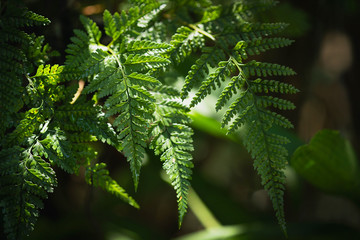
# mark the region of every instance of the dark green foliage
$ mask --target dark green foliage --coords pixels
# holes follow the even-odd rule
[[[155,110],[155,122],[152,124],[150,133],[151,139],[151,143],[150,147],[154,150],[156,155],[160,155],[160,158],[163,163],[163,167],[170,179],[171,183],[176,191],[178,200],[179,220],[179,227],[180,227],[187,209],[187,196],[190,185],[191,173],[192,173],[191,169],[193,166],[191,154],[188,152],[193,151],[193,149],[191,137],[193,133],[192,129],[188,126],[190,122],[190,118],[186,114],[187,108],[175,100],[170,100],[169,92],[164,89],[158,89],[160,90],[156,96],[157,102]]]
[[[148,147],[158,154],[177,196],[180,227],[187,209],[187,199],[193,166],[191,153],[193,149],[192,139],[193,131],[190,126],[189,108],[180,102],[186,99],[193,88],[199,87],[190,104],[190,109],[216,90],[223,87],[216,104],[216,110],[227,109],[221,123],[231,133],[243,127],[244,143],[254,159],[254,164],[271,199],[280,225],[286,232],[283,206],[284,174],[287,152],[283,146],[288,142],[286,138],[269,132],[274,125],[289,128],[293,125],[284,117],[274,111],[274,109],[289,110],[295,107],[291,102],[270,94],[277,93],[293,94],[299,90],[289,84],[265,78],[294,75],[294,70],[281,65],[256,61],[246,61],[249,56],[292,44],[291,40],[275,36],[287,25],[283,23],[258,23],[254,21],[256,13],[274,5],[275,1],[242,1],[222,6],[214,6],[211,1],[173,1],[133,0],[129,10],[113,14],[106,10],[103,14],[103,28],[87,17],[80,16],[83,30],[76,29],[67,50],[65,65],[47,65],[45,61],[57,53],[51,52],[48,45],[43,45],[44,38],[25,33],[22,28],[28,26],[48,24],[50,20],[29,11],[18,1],[5,1],[5,6],[0,5],[0,40],[1,122],[0,205],[3,214],[4,228],[9,239],[20,239],[29,234],[43,205],[42,201],[57,184],[53,165],[71,174],[77,174],[82,165],[85,169],[85,179],[88,184],[100,187],[134,207],[140,207],[109,174],[105,164],[96,162],[97,153],[90,143],[100,141],[113,147],[124,154],[129,163],[135,189],[138,188],[142,163]],[[193,64],[184,76],[179,75],[178,67],[190,58],[194,58]],[[184,79],[181,92],[174,88],[168,79],[180,79]],[[77,90],[77,81],[85,82],[84,90]]]
[[[285,226],[283,200],[283,194],[285,179],[283,171],[286,164],[287,150],[282,146],[289,141],[281,136],[270,134],[269,130],[275,125],[291,129],[292,124],[284,117],[272,111],[273,107],[282,110],[294,109],[296,107],[291,102],[277,97],[259,95],[259,93],[279,92],[284,93],[294,93],[298,92],[292,85],[281,83],[277,80],[264,80],[260,77],[295,75],[294,71],[287,67],[276,64],[259,62],[254,60],[246,61],[249,55],[259,54],[268,50],[289,45],[292,41],[284,38],[270,37],[286,26],[282,24],[268,24],[250,23],[246,20],[252,15],[252,8],[256,7],[257,11],[272,5],[273,1],[261,1],[260,5],[252,3],[248,5],[235,4],[228,9],[217,7],[210,7],[204,16],[203,22],[206,22],[203,29],[197,30],[199,26],[192,28],[213,41],[214,47],[203,49],[200,57],[191,68],[185,80],[185,84],[182,90],[182,97],[186,98],[189,92],[195,84],[201,81],[199,89],[191,102],[191,107],[199,103],[214,90],[220,88],[224,82],[228,82],[220,95],[216,104],[216,111],[226,107],[228,108],[222,120],[223,127],[230,125],[228,130],[230,134],[240,127],[244,126],[244,144],[255,160],[254,166],[261,177],[263,186],[268,192],[277,216],[279,223],[285,232]],[[209,67],[216,68],[209,73]]]

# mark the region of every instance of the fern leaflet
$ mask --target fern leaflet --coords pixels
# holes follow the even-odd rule
[[[289,45],[293,41],[283,38],[273,38],[267,37],[278,32],[283,28],[285,24],[265,24],[244,22],[250,17],[250,8],[257,7],[261,10],[273,4],[272,0],[265,3],[254,3],[242,9],[239,3],[240,8],[234,7],[229,9],[213,8],[213,17],[207,16],[204,20],[204,26],[200,25],[194,29],[202,26],[206,31],[197,31],[212,40],[215,46],[221,54],[217,55],[215,62],[206,61],[209,57],[209,51],[205,48],[201,56],[191,68],[186,78],[182,92],[182,96],[186,97],[188,93],[199,80],[204,77],[196,94],[190,103],[190,107],[195,106],[214,90],[218,89],[230,78],[229,82],[220,95],[216,104],[217,111],[225,107],[229,108],[222,119],[222,127],[229,125],[228,134],[244,125],[244,144],[255,160],[254,167],[261,177],[263,186],[269,193],[279,224],[286,233],[283,203],[283,194],[285,178],[283,171],[285,167],[287,152],[283,146],[287,141],[277,135],[273,135],[269,133],[274,124],[290,129],[293,125],[284,117],[266,108],[271,107],[283,110],[294,109],[295,107],[290,101],[268,95],[262,96],[257,94],[262,93],[276,92],[287,93],[296,93],[297,89],[289,84],[281,83],[276,80],[263,80],[259,77],[278,76],[288,76],[296,74],[291,68],[276,64],[259,62],[254,60],[246,62],[248,55],[258,54],[271,49]],[[214,72],[205,76],[208,66],[218,65]],[[235,25],[237,31],[233,33],[234,27],[229,25]],[[254,76],[258,78],[253,80]]]
[[[159,101],[156,105],[155,112],[155,121],[152,125],[150,135],[152,140],[150,147],[154,149],[155,154],[160,156],[161,161],[163,161],[163,167],[169,177],[171,183],[176,191],[178,201],[179,223],[179,229],[183,221],[183,218],[187,210],[187,196],[192,173],[191,168],[193,168],[192,157],[190,153],[193,149],[192,141],[191,137],[193,133],[192,129],[188,126],[190,123],[190,119],[185,113],[189,110],[175,100],[170,100],[166,90],[158,93],[156,97]]]

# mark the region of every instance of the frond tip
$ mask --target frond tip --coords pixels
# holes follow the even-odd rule
[[[156,155],[160,155],[160,160],[163,161],[163,168],[168,176],[172,185],[176,192],[178,205],[179,221],[179,229],[183,221],[184,216],[187,211],[187,197],[189,189],[193,165],[191,151],[193,151],[193,146],[191,137],[193,133],[192,129],[188,126],[190,122],[190,118],[186,115],[187,109],[181,104],[173,100],[164,100],[170,97],[166,94],[162,93],[157,96],[157,99],[161,100],[155,107],[156,122],[152,125],[150,134],[152,139],[150,147],[153,148]]]
[[[106,168],[106,164],[104,163],[98,163],[100,164],[95,164],[95,166],[89,167],[86,170],[85,175],[85,179],[88,184],[96,187],[100,187],[106,191],[114,195],[130,205],[136,208],[140,208],[137,202],[130,196],[126,193],[124,189],[114,180],[109,176],[109,172]]]

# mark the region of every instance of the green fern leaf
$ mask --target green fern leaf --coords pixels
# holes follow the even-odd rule
[[[79,66],[83,63],[84,63],[86,59],[88,59],[90,55],[89,48],[90,39],[87,34],[83,31],[76,29],[74,31],[75,36],[74,36],[69,39],[73,42],[72,43],[68,45],[66,50],[65,50],[68,55],[66,55],[66,59],[65,64],[70,67],[74,68]]]
[[[216,5],[218,6],[212,6],[208,7],[204,13],[202,18],[200,22],[203,23],[209,22],[217,19],[221,16],[222,10],[222,6],[220,5]]]
[[[254,167],[258,172],[261,177],[261,182],[265,189],[268,193],[272,202],[275,213],[282,230],[286,233],[283,196],[285,188],[284,186],[285,180],[285,176],[283,171],[286,165],[287,150],[283,146],[272,141],[274,135],[269,136],[267,133],[267,129],[262,126],[261,122],[255,122],[251,123],[247,122],[244,143],[246,147],[250,152],[255,160],[254,163]]]
[[[113,41],[115,41],[120,37],[120,33],[117,28],[116,23],[113,17],[109,11],[107,10],[105,10],[103,15],[104,23],[104,27],[105,33],[113,39]]]
[[[141,40],[139,41],[133,41],[128,44],[127,49],[128,52],[152,50],[154,51],[157,50],[165,52],[167,49],[171,47],[172,46],[166,43],[158,43],[146,40]]]
[[[2,207],[4,226],[4,230],[7,235],[8,239],[19,239],[28,235],[33,229],[39,213],[39,209],[43,208],[43,204],[42,199],[47,198],[47,193],[53,191],[53,187],[57,185],[55,174],[49,164],[29,149],[22,149],[18,147],[14,147],[9,149],[3,149],[0,153],[1,165],[0,163],[1,175],[0,185],[2,190],[0,194],[1,198],[0,205]],[[7,171],[2,171],[4,167],[8,167]]]
[[[95,50],[97,51],[91,53],[90,56],[90,57],[85,63],[84,62],[80,68],[81,70],[81,72],[83,72],[81,76],[78,77],[82,78],[85,78],[93,75],[98,72],[99,72],[105,68],[105,63],[103,62],[107,59],[109,59],[109,54],[106,52],[100,49]]]
[[[203,44],[203,40],[204,40],[202,35],[196,31],[184,26],[183,26],[179,28],[178,27],[176,34],[173,35],[171,40],[170,43],[173,47],[172,48],[169,52],[170,59],[176,64],[177,64],[183,61],[185,57],[189,56],[196,48],[202,46]]]
[[[106,112],[105,117],[115,117],[113,125],[118,133],[118,140],[122,140],[121,149],[129,162],[133,177],[135,189],[137,188],[139,179],[141,165],[145,152],[148,127],[153,118],[152,114],[154,107],[154,98],[148,90],[161,83],[148,72],[167,65],[171,62],[162,54],[169,48],[168,44],[134,40],[128,42],[125,35],[110,43],[106,51],[103,46],[98,45],[96,51],[92,52],[89,59],[80,66],[82,72],[81,78],[86,78],[90,82],[84,89],[84,93],[89,94],[95,92],[98,99],[105,98],[104,109]],[[123,12],[121,16],[116,14],[104,13],[106,24],[107,34],[114,34],[115,30],[114,25],[117,32],[125,32],[142,16],[138,8],[133,8],[127,14]]]
[[[25,24],[20,27],[26,26],[42,26],[50,24],[51,21],[47,18],[41,15],[35,13],[31,11],[26,11],[23,17],[26,19],[24,23]],[[17,23],[17,25],[19,28],[21,24],[20,25],[18,21]]]
[[[188,96],[189,91],[193,88],[194,84],[201,81],[208,73],[209,72],[208,67],[208,65],[214,68],[221,58],[222,60],[225,56],[223,50],[216,47],[204,47],[202,50],[202,54],[201,56],[191,68],[191,69],[186,77],[181,93],[181,98],[184,99]]]
[[[52,84],[50,85],[55,85],[59,84],[62,79],[61,74],[64,68],[63,66],[60,66],[56,64],[52,66],[48,65],[44,66],[45,65],[40,65],[36,73],[33,77],[33,78],[37,78],[41,77],[46,78],[47,83]]]
[[[254,60],[247,63],[242,66],[242,70],[247,77],[252,76],[257,76],[261,77],[261,76],[265,77],[270,76],[289,76],[297,74],[291,69],[291,68],[276,64],[258,62]]]
[[[295,109],[295,105],[291,102],[287,100],[281,99],[276,97],[268,96],[258,96],[256,99],[256,104],[261,107],[266,108],[269,106],[271,106],[277,108],[281,110],[291,110]]]
[[[269,38],[269,36],[276,34],[285,28],[287,24],[279,23],[254,23],[251,19],[252,11],[261,11],[274,4],[273,0],[261,3],[257,2],[246,4],[236,4],[231,8],[214,9],[214,14],[204,21],[203,26],[198,25],[193,27],[196,31],[214,41],[215,49],[221,47],[222,55],[214,60],[217,68],[207,76],[207,64],[204,60],[209,57],[204,52],[201,57],[191,68],[186,78],[182,94],[185,98],[196,82],[200,82],[200,86],[189,107],[195,106],[214,90],[218,89],[229,78],[231,79],[220,95],[216,104],[217,111],[228,105],[228,108],[222,120],[222,127],[229,125],[228,133],[232,133],[240,127],[244,127],[244,144],[255,160],[254,165],[262,179],[262,183],[269,194],[279,223],[285,232],[285,225],[283,203],[284,175],[283,170],[285,166],[287,152],[283,146],[288,140],[269,134],[270,129],[275,125],[287,128],[293,127],[290,121],[279,114],[267,109],[268,107],[277,108],[281,110],[290,110],[295,108],[294,104],[287,100],[272,96],[261,96],[256,94],[277,92],[284,93],[296,93],[297,89],[291,85],[274,80],[250,79],[254,77],[281,76],[290,76],[296,74],[291,68],[276,64],[253,61],[245,62],[249,55],[257,54],[272,49],[289,45],[292,41],[285,38]],[[186,39],[186,35],[179,35],[179,42],[174,41],[173,46]]]
[[[100,44],[100,41],[102,34],[97,25],[97,24],[90,19],[82,15],[80,16],[80,20],[85,28],[89,38],[89,42],[95,44]]]
[[[144,63],[149,64],[153,64],[154,67],[158,67],[167,65],[167,64],[171,62],[167,59],[163,57],[155,56],[146,56],[138,54],[129,54],[129,55],[124,63],[125,65],[136,64],[140,64]]]
[[[230,76],[231,72],[233,72],[235,67],[231,59],[230,59],[226,61],[222,61],[218,63],[219,67],[216,69],[214,73],[211,73],[206,81],[203,81],[196,95],[192,100],[190,104],[190,108],[194,106],[204,99],[205,97],[211,93],[212,89],[215,90],[217,85],[217,87],[219,87],[226,77]]]
[[[57,129],[53,132],[48,132],[46,136],[43,140],[39,141],[36,146],[39,153],[40,154],[47,158],[52,162],[60,167],[65,171],[69,173],[76,173],[79,167],[77,163],[77,159],[72,155],[71,146],[67,140],[65,134],[61,131]]]
[[[294,85],[288,84],[274,80],[263,80],[259,78],[253,81],[252,80],[251,89],[254,93],[267,93],[271,92],[287,94],[294,94],[300,91],[293,86]]]
[[[249,42],[248,41],[248,45],[246,49],[246,52],[250,55],[261,54],[259,53],[264,52],[270,49],[274,49],[291,45],[294,41],[286,38],[258,38],[253,40]]]
[[[163,167],[169,177],[170,181],[176,192],[178,201],[179,223],[179,228],[181,225],[185,214],[187,210],[187,197],[192,173],[191,168],[193,168],[192,157],[190,153],[193,149],[192,141],[191,137],[193,133],[191,128],[187,126],[190,124],[190,119],[185,113],[189,110],[175,100],[165,100],[169,97],[163,93],[159,93],[156,98],[160,101],[156,106],[155,110],[156,122],[152,125],[150,135],[152,140],[150,147],[154,149],[155,154],[160,155],[160,158],[163,163]]]
[[[104,163],[100,163],[92,167],[88,167],[86,170],[85,175],[86,182],[90,185],[92,185],[96,187],[98,186],[102,188],[106,191],[114,195],[130,205],[136,208],[139,208],[139,206],[135,200],[125,192],[125,190],[114,180],[109,176],[109,172],[106,168],[106,164]]]
[[[241,75],[236,76],[232,77],[229,83],[224,89],[220,95],[217,101],[215,110],[218,111],[223,108],[225,104],[229,101],[232,96],[238,92],[236,91],[241,91],[244,86],[246,81],[244,77]]]

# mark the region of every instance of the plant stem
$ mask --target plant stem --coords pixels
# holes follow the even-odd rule
[[[194,190],[195,189],[191,188],[189,190],[188,200],[188,204],[193,213],[205,228],[208,229],[216,227],[221,227],[221,225],[219,221],[218,221],[207,207]]]

